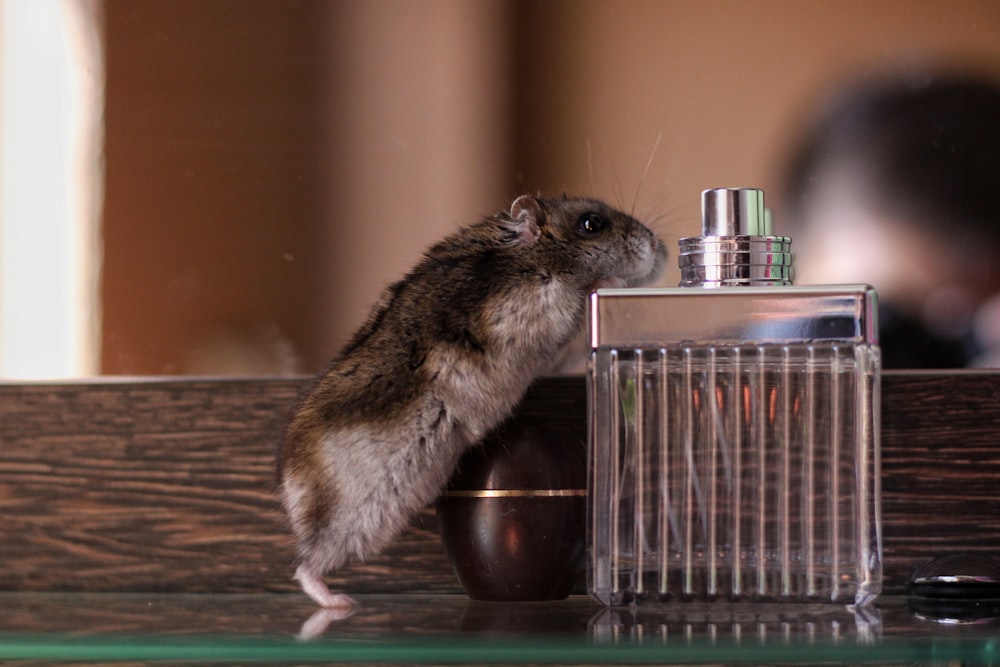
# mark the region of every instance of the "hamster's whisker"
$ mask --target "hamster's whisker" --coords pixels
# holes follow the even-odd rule
[[[590,139],[586,139],[587,163],[590,187],[590,191],[593,195],[596,189],[593,168],[593,163],[592,148]]]
[[[617,169],[613,169],[615,184],[615,190],[616,204],[619,209],[624,209],[624,192],[620,176],[617,171]]]
[[[634,217],[637,204],[641,188],[648,175],[651,165],[663,136],[662,130],[660,130],[657,135],[656,139],[636,188],[631,208],[628,214]]]

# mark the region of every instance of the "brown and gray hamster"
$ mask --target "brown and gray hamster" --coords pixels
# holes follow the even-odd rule
[[[597,286],[637,286],[657,279],[665,265],[666,246],[639,221],[596,200],[569,197],[545,199],[527,195],[516,198],[510,209],[461,229],[432,247],[404,278],[385,289],[368,319],[297,408],[279,456],[280,496],[298,545],[299,564],[295,576],[304,591],[322,607],[342,607],[354,603],[348,595],[330,592],[322,576],[351,559],[363,559],[381,549],[405,527],[415,512],[431,503],[445,486],[461,454],[509,416],[535,378],[547,370],[559,351],[582,328],[587,294]]]

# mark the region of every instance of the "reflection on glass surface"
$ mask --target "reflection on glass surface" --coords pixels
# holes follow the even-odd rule
[[[591,633],[600,642],[672,645],[697,645],[703,643],[720,646],[745,647],[776,647],[800,644],[839,644],[858,647],[876,646],[883,637],[880,611],[873,607],[856,609],[841,605],[819,604],[803,604],[745,603],[741,604],[721,604],[677,605],[656,610],[647,607],[606,609],[591,620]]]
[[[302,595],[4,594],[0,595],[6,613],[0,619],[0,660],[31,659],[53,662],[86,661],[259,662],[344,662],[433,664],[707,664],[788,663],[893,664],[932,663],[997,664],[996,624],[951,626],[929,622],[910,612],[902,598],[887,598],[861,615],[843,607],[824,605],[695,604],[657,612],[602,609],[584,597],[546,603],[478,603],[461,596],[421,595],[361,596],[362,605],[352,616],[332,624],[313,642],[296,639],[297,627],[316,610]]]

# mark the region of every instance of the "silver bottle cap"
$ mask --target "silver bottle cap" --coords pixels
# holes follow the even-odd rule
[[[765,286],[787,286],[792,284],[790,238],[772,235],[770,219],[764,206],[763,190],[747,188],[717,188],[702,192],[702,236],[683,238],[679,240],[680,250],[678,258],[681,271],[680,287]]]

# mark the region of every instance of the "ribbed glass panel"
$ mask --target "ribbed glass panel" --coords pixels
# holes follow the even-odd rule
[[[657,349],[595,349],[590,364],[590,593],[606,605],[677,600],[748,599],[852,602],[861,606],[875,598],[881,586],[878,455],[878,348],[870,344],[818,344],[723,346],[674,346]]]

